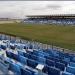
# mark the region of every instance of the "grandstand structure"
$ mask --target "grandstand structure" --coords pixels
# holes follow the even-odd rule
[[[5,38],[5,35],[0,35],[0,74],[3,75],[75,75],[75,54],[69,53],[68,52],[66,53],[60,50],[58,50],[55,48],[45,48],[39,47],[39,44],[29,42],[22,40],[23,41],[19,41],[19,39],[14,39],[14,38],[13,36],[10,40],[8,37],[10,36],[6,36]]]
[[[75,14],[60,14],[56,15],[30,15],[26,17],[26,20],[25,18],[23,22],[28,23],[33,23],[40,24],[38,23],[43,24],[56,24],[60,25],[58,24],[63,25],[75,25]]]

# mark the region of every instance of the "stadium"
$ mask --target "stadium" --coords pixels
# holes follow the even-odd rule
[[[36,23],[39,24],[37,23],[44,24],[51,24],[64,25],[75,25],[75,14],[58,14],[54,15],[33,15],[27,16],[27,18],[23,21],[26,23]]]
[[[39,7],[39,9],[33,8],[31,12],[31,4],[32,5],[38,6],[37,5],[38,2],[32,3],[30,1],[30,5],[27,9],[27,5],[24,1],[23,3],[19,2],[19,6],[16,2],[14,3],[12,3],[12,1],[8,3],[5,2],[5,4],[1,6],[4,8],[8,7],[7,8],[7,10],[3,9],[0,14],[0,17],[3,17],[3,18],[0,18],[0,55],[0,75],[75,75],[75,14],[56,14],[44,15],[46,14],[39,15],[41,14],[35,15],[30,15],[26,14],[26,13],[30,12],[30,13],[35,10],[37,13],[37,11],[41,13],[40,10],[44,11],[47,9],[48,9],[48,12],[51,6],[51,10],[60,10],[61,6],[55,5],[54,3],[54,6],[50,5],[46,6],[46,8],[40,7],[42,5],[38,5]],[[25,3],[26,4],[26,9],[24,6]],[[25,15],[25,14],[27,15],[23,18],[21,18]],[[28,12],[27,12],[28,8],[30,8]],[[9,18],[4,18],[5,17],[11,17]],[[2,6],[6,5],[5,6],[5,7]],[[23,12],[24,9],[25,12]],[[59,4],[61,4],[60,2]],[[64,5],[65,3],[62,5]],[[16,7],[15,5],[16,3]],[[48,6],[49,8],[47,8]],[[19,11],[18,9],[19,7]],[[28,4],[29,5],[29,2]],[[23,10],[22,9],[23,7]],[[41,8],[43,9],[40,9]],[[10,10],[12,11],[9,11]],[[14,10],[16,11],[13,11]],[[3,13],[3,16],[2,15]]]

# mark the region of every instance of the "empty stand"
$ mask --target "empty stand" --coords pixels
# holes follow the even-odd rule
[[[31,43],[31,45],[27,43],[15,42],[15,40],[10,41],[9,39],[9,45],[8,42],[2,42],[5,44],[0,44],[0,70],[4,75],[7,74],[9,75],[10,70],[13,74],[14,75],[75,75],[75,54],[64,53],[63,51],[58,51],[55,49],[41,49],[43,48],[37,49],[39,48],[35,49],[33,47]],[[11,46],[12,44],[12,48]]]

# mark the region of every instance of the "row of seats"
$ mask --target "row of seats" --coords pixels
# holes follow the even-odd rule
[[[75,19],[44,19],[38,18],[40,19],[36,18],[38,19],[26,19],[22,22],[29,23],[36,23],[45,24],[43,23],[48,24],[67,24],[67,25],[71,24],[75,24],[75,20],[74,22]]]
[[[65,64],[59,62],[56,62],[56,65],[54,61],[50,60],[47,59],[46,64],[48,64],[48,66],[46,65],[46,67],[44,67],[46,69],[46,68],[49,68],[50,65],[50,68],[52,68],[55,69],[53,66],[54,66],[54,64],[55,64],[56,70],[58,68],[59,71],[59,75],[60,75],[60,69],[61,71],[64,71],[64,70],[66,66],[65,66]],[[27,60],[27,65],[33,68],[36,68],[36,67],[38,63],[34,61],[33,61],[33,59],[31,60],[28,58],[29,60]],[[48,75],[50,71],[48,72],[49,69],[47,69],[47,72],[44,73],[47,73],[48,72]],[[66,68],[66,71],[68,72],[67,68],[69,69],[69,67]],[[21,56],[20,60],[24,56]],[[24,64],[26,64],[26,60]],[[23,52],[20,52],[23,53]],[[9,54],[12,55],[12,54]],[[20,62],[23,63],[23,62]],[[27,54],[28,54],[28,53]],[[22,54],[21,55],[22,55]],[[26,56],[26,55],[25,55]],[[26,57],[27,58],[27,57]],[[23,61],[23,60],[22,60]],[[71,63],[72,64],[72,63]],[[51,66],[52,66],[52,67]],[[71,68],[71,67],[70,67]],[[72,69],[73,70],[73,69]],[[43,71],[44,72],[44,71]],[[74,74],[74,73],[73,73]],[[53,74],[52,74],[53,75]],[[57,74],[58,75],[58,74]]]
[[[36,72],[31,69],[26,67],[27,68],[23,67],[25,66],[20,63],[16,61],[11,59],[12,58],[6,57],[2,60],[3,61],[1,65],[1,61],[0,62],[0,69],[4,74],[2,75],[38,75],[38,72]],[[8,70],[9,71],[12,71],[13,73],[14,74],[9,74]],[[6,67],[6,65],[7,65],[7,66]]]
[[[14,50],[15,48],[18,49],[33,49],[33,45],[31,44],[26,43],[28,44],[25,43],[18,43],[14,42],[14,43],[10,41],[11,42],[4,42],[0,41],[1,42],[3,43],[0,44],[0,48],[6,50],[7,48],[7,47]],[[36,46],[35,44],[34,48]]]
[[[0,47],[1,51],[0,49],[0,52],[3,51],[5,52],[7,57],[4,57],[3,54],[0,58],[0,59],[1,60],[3,61],[5,61],[1,63],[1,61],[0,61],[0,66],[3,68],[1,70],[6,73],[7,70],[7,73],[9,69],[10,70],[16,74],[17,75],[42,75],[40,74],[45,75],[75,75],[75,55],[73,54],[65,53],[61,51],[57,51],[56,49],[35,49],[31,48],[33,46],[29,47],[30,49],[29,49],[23,48],[25,47],[27,47],[23,45],[25,44],[21,44],[20,46],[18,45],[16,44],[18,43],[13,43],[11,44],[10,42],[10,49],[8,48],[9,46],[7,46],[7,42],[5,46],[5,44],[1,44]],[[41,72],[41,74],[38,68],[37,70],[37,68],[38,64],[39,65],[43,65]],[[22,48],[24,49],[19,48],[21,45],[21,47],[24,47]],[[27,68],[24,68],[24,66],[27,66]],[[9,65],[4,65],[4,64],[8,64]],[[11,61],[13,60],[16,62]],[[16,63],[18,62],[21,64]],[[34,71],[35,70],[37,71]]]

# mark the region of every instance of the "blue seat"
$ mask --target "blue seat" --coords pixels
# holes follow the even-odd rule
[[[71,61],[71,62],[75,62],[75,56],[74,56]]]
[[[48,75],[60,75],[60,70],[56,68],[52,67],[49,67],[48,70]]]
[[[70,54],[68,53],[64,53],[64,57],[67,58],[71,57],[70,56]]]
[[[70,58],[63,58],[65,59],[62,59],[68,63],[70,62]]]
[[[25,47],[24,45],[24,49],[27,49],[26,45]]]
[[[19,65],[12,63],[11,62],[9,69],[14,72],[18,75],[21,75],[21,67]]]
[[[69,65],[70,66],[75,67],[75,63],[74,62],[70,62]]]
[[[18,61],[19,61],[19,55],[17,54],[12,53],[12,58]]]
[[[25,68],[26,70],[30,71],[32,75],[35,75],[36,72],[31,69],[27,68]]]
[[[23,56],[23,52],[22,51],[18,51],[18,54]]]
[[[25,65],[26,63],[27,65],[27,58],[26,58],[23,56],[19,55],[19,62],[20,62]]]
[[[40,57],[44,57],[44,54],[42,53],[38,53],[39,58]]]
[[[15,48],[15,46],[10,45],[10,48],[14,50]]]
[[[46,63],[46,59],[38,56],[38,60],[37,61],[42,64],[45,64]]]
[[[23,68],[21,68],[21,75],[32,75],[32,73],[30,71]]]
[[[12,58],[12,53],[8,51],[6,51],[6,53],[7,57]]]
[[[69,63],[66,61],[62,60],[59,62],[65,64],[66,68],[67,66]]]
[[[34,55],[38,56],[38,51],[34,50],[33,53]]]
[[[66,69],[66,71],[75,75],[75,67],[70,67],[69,65]]]
[[[46,73],[47,74],[48,74],[48,70],[49,66],[47,65],[46,64],[42,70],[42,72]]]
[[[44,52],[49,54],[49,55],[53,56],[53,54],[52,50],[46,49],[48,50],[44,50]]]
[[[64,57],[64,53],[63,52],[59,52],[59,56],[62,60]]]
[[[33,54],[33,52],[28,50],[26,50],[27,53],[32,54]]]
[[[74,75],[74,74],[67,72],[62,72],[62,75]]]
[[[65,67],[65,64],[58,62],[56,62],[55,65],[55,67],[61,70],[62,71],[64,71]]]
[[[0,69],[4,74],[5,75],[9,74],[8,73],[9,64],[2,62],[2,59],[0,62]]]
[[[5,50],[6,50],[7,47],[3,45],[1,45],[1,48]]]
[[[29,66],[33,68],[37,68],[35,67],[39,64],[37,62],[33,60],[27,59],[27,66]]]
[[[10,43],[15,43],[16,40],[12,40],[11,38]]]
[[[30,56],[30,54],[23,52],[23,56],[28,58],[32,58]]]
[[[37,60],[38,57],[34,55],[30,54],[31,59],[36,60]]]
[[[54,66],[55,64],[55,62],[51,60],[47,59],[46,60],[46,64],[49,66]]]
[[[55,61],[56,62],[60,62],[61,60],[57,58],[51,56],[47,56],[44,58]]]
[[[30,44],[29,49],[33,49],[33,46],[31,45]]]
[[[12,61],[11,58],[7,58],[3,60],[5,61],[4,62],[9,64],[13,62]]]

